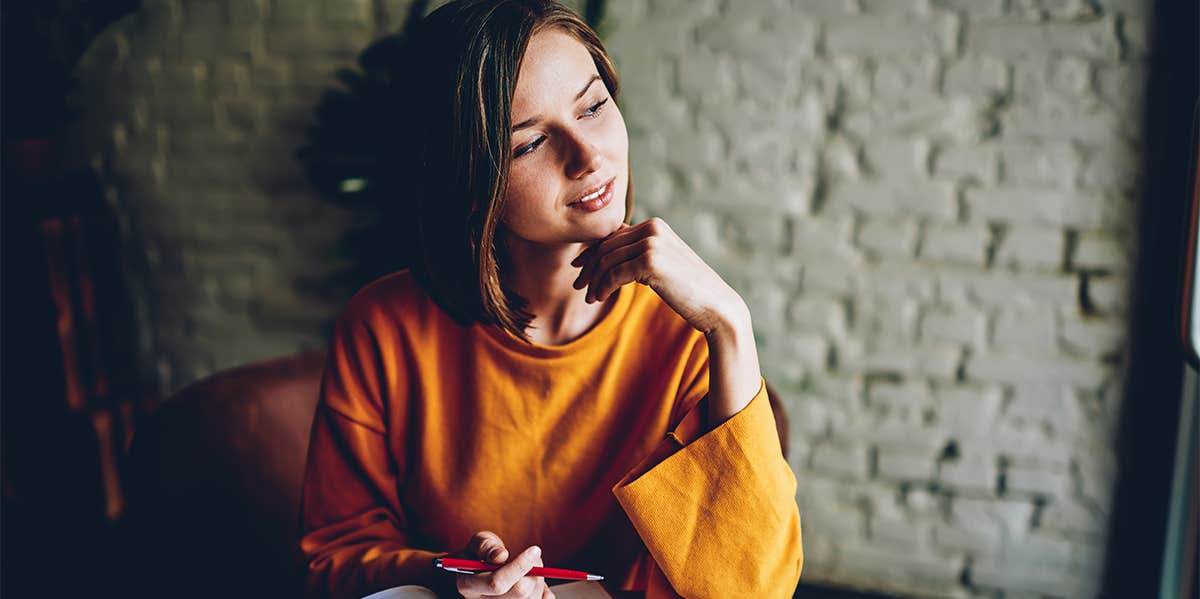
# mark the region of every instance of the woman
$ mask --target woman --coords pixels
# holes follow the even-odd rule
[[[405,118],[415,124],[406,140],[411,152],[399,165],[415,199],[418,258],[410,268],[379,279],[356,294],[338,319],[313,431],[304,489],[302,549],[310,559],[308,586],[315,596],[355,597],[400,584],[430,585],[446,596],[554,597],[544,580],[524,574],[541,563],[599,573],[619,589],[645,590],[648,597],[790,597],[800,574],[802,555],[794,476],[782,456],[751,333],[750,315],[742,299],[658,218],[630,226],[628,138],[618,105],[616,72],[596,35],[572,12],[549,0],[471,0],[449,3],[425,18],[410,41]],[[432,568],[432,559],[453,554],[505,565],[491,573],[455,576]]]

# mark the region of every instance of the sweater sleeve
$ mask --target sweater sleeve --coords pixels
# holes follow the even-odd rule
[[[383,355],[374,335],[363,321],[345,313],[338,320],[321,386],[321,394],[313,426],[302,496],[302,529],[301,548],[309,562],[306,580],[307,595],[317,597],[359,597],[399,584],[433,584],[432,558],[446,555],[413,547],[406,532],[407,520],[399,500],[399,480],[403,480],[405,456],[396,455],[388,441],[385,406],[396,411],[401,398],[388,397]]]
[[[615,485],[612,490],[661,572],[651,576],[646,598],[678,594],[688,598],[731,597],[792,597],[799,579],[803,558],[799,512],[795,499],[796,479],[787,461],[783,458],[764,382],[748,406],[710,431],[702,432],[707,401],[695,402],[680,422],[640,464]],[[671,588],[661,588],[663,577]]]

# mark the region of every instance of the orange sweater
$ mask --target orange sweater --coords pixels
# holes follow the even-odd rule
[[[459,326],[431,300],[407,270],[374,281],[354,296],[338,319],[314,424],[303,493],[303,550],[310,559],[308,587],[317,596],[356,597],[399,584],[422,584],[453,596],[453,575],[433,569],[431,559],[460,549],[477,530],[496,531],[513,555],[534,543],[541,547],[545,564],[600,573],[621,589],[646,590],[648,597],[791,597],[802,566],[800,521],[795,499],[796,480],[781,452],[764,385],[744,410],[706,434],[708,351],[706,339],[673,311],[647,286],[631,282],[620,289],[612,311],[580,338],[561,346],[528,345],[503,329],[490,325]]]

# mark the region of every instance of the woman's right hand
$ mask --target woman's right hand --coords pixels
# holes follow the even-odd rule
[[[494,571],[475,574],[458,574],[456,582],[457,591],[464,597],[470,599],[478,597],[497,597],[505,599],[554,599],[555,595],[545,583],[543,577],[530,577],[525,575],[534,567],[543,565],[540,550],[536,545],[527,548],[510,561],[508,550],[498,535],[488,530],[475,533],[461,553],[468,559],[475,559],[503,566]]]

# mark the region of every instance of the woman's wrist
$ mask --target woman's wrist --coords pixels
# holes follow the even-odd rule
[[[732,343],[748,335],[752,338],[751,319],[750,311],[742,298],[730,287],[720,306],[711,310],[708,320],[711,324],[701,330],[710,344],[724,340]]]
[[[708,423],[710,428],[714,428],[742,410],[753,398],[761,387],[762,382],[749,310],[743,308],[742,313],[730,312],[705,334],[709,349],[710,375]]]

